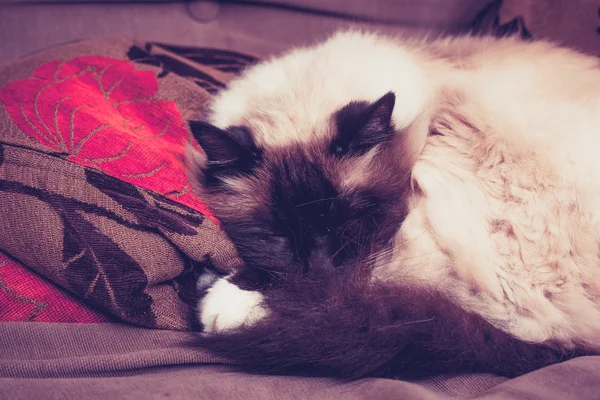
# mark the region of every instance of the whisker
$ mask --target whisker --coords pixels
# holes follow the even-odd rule
[[[292,235],[294,239],[294,251],[297,257],[300,258],[299,251],[299,243],[296,235],[290,225],[289,227],[288,225],[288,229]]]
[[[362,243],[358,240],[350,237],[344,236],[339,236],[343,239],[351,242],[358,245],[362,245]]]
[[[372,212],[367,213],[377,228],[379,232],[380,230],[381,232],[381,228]]]
[[[334,200],[338,199],[341,196],[338,196],[334,197],[326,198],[314,200],[304,203],[297,205],[296,204],[296,208],[302,207],[308,205],[320,202]]]
[[[349,245],[347,244],[345,244],[339,248],[336,252],[332,254],[330,258],[333,259]]]

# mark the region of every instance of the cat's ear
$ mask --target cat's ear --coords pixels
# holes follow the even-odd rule
[[[206,161],[204,164],[204,173],[213,175],[224,176],[240,173],[248,173],[259,161],[261,156],[261,152],[256,145],[252,137],[251,133],[247,128],[235,126],[224,130],[203,121],[190,121],[189,124],[192,134],[206,155]]]
[[[395,93],[389,92],[373,103],[363,102],[352,102],[347,105],[338,111],[335,116],[336,120],[337,134],[336,139],[332,142],[330,150],[334,155],[355,154],[363,154],[375,145],[385,142],[392,136],[394,131],[392,122],[392,118],[395,102]]]

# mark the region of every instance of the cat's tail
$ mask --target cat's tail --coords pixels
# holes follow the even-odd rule
[[[265,374],[287,374],[311,376],[332,376],[348,380],[368,376],[386,376],[413,378],[443,372],[455,372],[469,370],[491,372],[506,376],[515,376],[578,355],[573,351],[567,351],[551,344],[534,344],[521,341],[494,327],[477,315],[466,312],[439,294],[416,289],[365,285],[358,291],[356,285],[337,284],[335,288],[330,288],[327,298],[302,300],[302,294],[295,295],[288,290],[281,294],[289,300],[269,302],[276,305],[268,318],[253,326],[240,328],[233,331],[199,337],[198,345],[229,358],[246,371]],[[316,292],[305,286],[307,297]]]

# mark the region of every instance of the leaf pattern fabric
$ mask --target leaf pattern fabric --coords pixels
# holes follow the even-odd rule
[[[105,173],[142,187],[150,189],[169,197],[177,196],[180,202],[208,214],[207,208],[190,190],[182,164],[183,150],[187,140],[187,130],[174,102],[154,99],[158,88],[158,81],[155,72],[136,70],[134,64],[128,61],[99,56],[76,57],[67,61],[58,60],[43,64],[34,71],[32,77],[12,82],[0,89],[0,100],[19,129],[44,146],[48,152],[61,155],[75,163],[99,169]]]
[[[128,53],[130,59],[160,67],[162,71],[158,76],[165,76],[169,73],[173,73],[190,80],[210,93],[214,94],[224,87],[233,74],[237,74],[247,67],[258,62],[258,58],[233,52],[214,49],[202,49],[191,47],[177,46],[154,43],[147,43],[144,49],[137,47],[132,47]],[[147,54],[153,54],[150,59]]]
[[[41,322],[62,322],[97,323],[110,322],[109,318],[101,313],[87,306],[82,302],[33,272],[4,254],[0,252],[0,321],[7,321],[18,322],[22,321]]]
[[[192,192],[183,165],[185,146],[190,143],[190,135],[183,117],[199,119],[210,97],[205,87],[223,87],[245,62],[251,63],[255,58],[211,49],[195,49],[200,58],[190,62],[183,76],[165,68],[179,65],[183,57],[165,49],[159,60],[145,49],[157,50],[159,46],[120,42],[120,58],[114,57],[115,45],[109,42],[85,41],[49,50],[0,69],[0,226],[0,321],[103,322],[115,319],[150,328],[189,330],[194,328],[195,279],[205,265],[212,264],[224,269],[234,268],[240,261],[235,250],[204,203]],[[6,71],[31,71],[16,79]],[[111,46],[111,57],[99,50]],[[226,67],[229,58],[233,66]]]

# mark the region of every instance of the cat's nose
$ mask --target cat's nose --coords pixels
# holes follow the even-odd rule
[[[309,261],[309,270],[314,271],[330,272],[334,270],[334,265],[325,242],[325,239],[321,239],[321,242],[318,242],[316,247],[311,251],[308,261]]]

